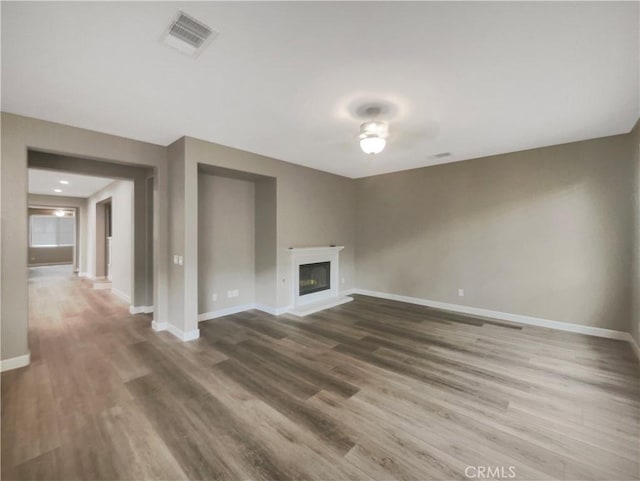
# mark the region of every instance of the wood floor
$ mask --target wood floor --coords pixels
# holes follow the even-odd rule
[[[201,323],[201,339],[183,344],[169,334],[152,332],[148,315],[129,315],[125,306],[107,291],[95,290],[63,268],[33,269],[30,278],[30,339],[32,363],[28,368],[2,373],[2,480],[163,480],[364,480],[511,479],[617,480],[639,479],[640,403],[640,369],[629,346],[624,342],[459,316],[431,309],[359,296],[354,302],[302,319],[287,316],[275,317],[254,311]]]

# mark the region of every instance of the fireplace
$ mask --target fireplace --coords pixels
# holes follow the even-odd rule
[[[323,246],[319,247],[301,247],[289,249],[291,260],[291,300],[289,312],[299,316],[303,316],[353,300],[352,298],[340,294],[340,283],[339,254],[343,246]]]
[[[299,265],[299,295],[302,296],[330,289],[331,287],[331,280],[330,271],[331,261],[306,264]]]

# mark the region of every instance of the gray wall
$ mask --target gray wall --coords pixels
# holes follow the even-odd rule
[[[2,220],[0,237],[1,279],[0,298],[1,306],[1,355],[3,360],[28,354],[28,342],[27,233],[27,170],[29,149],[67,154],[86,159],[100,159],[154,168],[157,176],[155,197],[158,207],[154,213],[154,251],[158,253],[154,283],[156,287],[154,318],[160,322],[167,321],[167,301],[168,297],[167,266],[168,255],[166,247],[167,223],[167,188],[166,151],[165,147],[6,113],[2,113],[0,181],[1,193],[0,207]]]
[[[29,266],[58,265],[72,265],[74,260],[74,246],[58,246],[56,247],[29,247],[28,253],[29,259]]]
[[[357,284],[359,288],[559,321],[619,330],[628,330],[631,304],[630,273],[632,245],[632,164],[626,135],[606,138],[419,169],[357,180]],[[464,289],[464,297],[458,297],[458,288]]]
[[[277,286],[277,179],[270,178],[257,180],[255,184],[255,231],[256,235],[255,242],[255,302],[260,306],[272,306],[277,296],[276,290]]]
[[[185,285],[184,267],[173,263],[173,255],[184,255],[185,229],[184,219],[186,215],[184,201],[185,156],[184,139],[180,139],[169,146],[167,155],[169,176],[171,180],[168,185],[169,201],[169,228],[168,232],[169,258],[169,286],[168,297],[169,317],[168,322],[181,330],[185,330],[185,310],[184,297]]]
[[[634,168],[633,172],[634,192],[634,220],[632,224],[634,241],[633,246],[632,283],[632,310],[630,332],[640,346],[640,119],[636,124],[629,137],[631,156]]]
[[[353,180],[251,153],[191,138],[185,138],[185,212],[186,232],[192,231],[197,223],[197,209],[191,207],[197,205],[197,180],[198,164],[228,168],[274,178],[276,191],[276,232],[276,275],[273,288],[267,284],[267,289],[275,290],[276,297],[271,299],[267,306],[274,308],[286,308],[291,304],[290,261],[288,249],[292,247],[340,245],[346,246],[340,256],[340,272],[345,281],[340,287],[344,290],[354,287],[355,265],[355,193]],[[185,274],[189,277],[196,278],[197,239],[185,239]],[[187,305],[197,305],[196,292],[186,290]],[[187,313],[186,318],[191,319],[192,315]]]
[[[133,259],[134,231],[133,212],[134,186],[132,181],[115,181],[91,196],[88,200],[88,275],[92,278],[105,276],[101,269],[98,270],[98,262],[103,260],[104,253],[96,250],[98,242],[96,231],[104,235],[104,230],[98,229],[104,225],[104,218],[97,219],[97,204],[111,198],[112,220],[112,248],[111,273],[112,289],[131,302],[133,279]]]
[[[199,314],[254,303],[255,299],[255,250],[256,244],[255,207],[255,182],[200,173],[198,181],[198,264]],[[227,298],[228,290],[239,290],[239,297]],[[213,302],[212,293],[217,293],[217,301]]]

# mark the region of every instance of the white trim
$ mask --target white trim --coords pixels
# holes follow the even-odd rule
[[[93,281],[93,289],[99,290],[104,289],[111,289],[112,283],[111,281],[107,280],[104,278],[94,278]]]
[[[316,312],[322,309],[318,308],[324,301],[327,307],[334,306],[333,302],[340,299],[339,253],[344,249],[344,246],[317,246],[319,247],[289,248],[289,252],[291,267],[291,294],[290,311],[295,311],[296,313],[310,311]],[[330,262],[330,271],[329,288],[316,292],[301,295],[299,278],[300,272],[300,266],[307,264],[319,263]]]
[[[640,347],[634,337],[630,334],[629,335],[629,341],[638,360],[639,362],[640,360]]]
[[[129,310],[130,314],[137,314],[144,313],[146,314],[153,313],[154,310],[154,306],[134,306],[130,305]]]
[[[328,252],[339,252],[344,249],[344,246],[317,246],[315,247],[289,248],[288,251],[292,254],[300,254],[309,255],[324,254]]]
[[[198,315],[198,321],[200,322],[217,318],[242,312],[244,312],[255,309],[271,315],[278,316],[286,313],[290,311],[292,307],[287,307],[275,308],[261,304],[249,303],[251,304],[246,304],[208,312],[204,313]]]
[[[559,330],[578,333],[606,338],[629,341],[630,334],[626,332],[602,328],[587,326],[564,322],[550,320],[521,315],[489,310],[485,309],[447,303],[425,299],[362,289],[354,289],[354,293],[426,306],[457,312],[482,316],[524,324],[549,328]]]
[[[235,314],[256,308],[255,304],[251,303],[252,304],[247,304],[235,306],[230,307],[204,313],[198,315],[198,321],[200,322],[217,318],[229,315]]]
[[[37,267],[47,267],[66,266],[73,265],[73,262],[50,262],[48,263],[30,263],[28,264],[28,268]]]
[[[130,301],[130,296],[123,292],[115,288],[111,287],[111,293],[115,295],[117,297],[129,304],[130,304],[131,300]],[[108,285],[111,285],[110,281]]]
[[[30,352],[24,355],[15,357],[0,361],[0,372],[3,372],[24,367],[28,366],[30,363]]]
[[[168,323],[166,322],[158,322],[154,320],[153,320],[151,326],[153,330],[157,332],[166,331],[168,328]]]
[[[90,275],[86,272],[78,272],[78,276],[82,278],[88,278],[89,276]]]
[[[254,309],[258,310],[271,315],[278,316],[284,314],[289,311],[290,308],[288,307],[275,308],[273,307],[260,304],[255,304]]]
[[[167,322],[158,322],[154,320],[152,323],[152,329],[157,332],[166,331],[170,332],[173,335],[184,342],[194,340],[199,338],[199,328],[188,332],[185,332]]]
[[[301,307],[295,309],[291,309],[289,312],[294,315],[302,317],[327,309],[346,303],[350,302],[354,300],[352,297],[339,297],[331,300],[323,301],[313,304],[308,304]]]
[[[188,332],[185,332],[176,327],[171,324],[167,323],[167,330],[176,337],[184,342],[186,342],[200,338],[199,337],[199,328]]]

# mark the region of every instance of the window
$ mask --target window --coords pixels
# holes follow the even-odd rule
[[[75,217],[61,217],[41,215],[32,215],[30,218],[30,247],[44,247],[73,246],[75,243]]]

